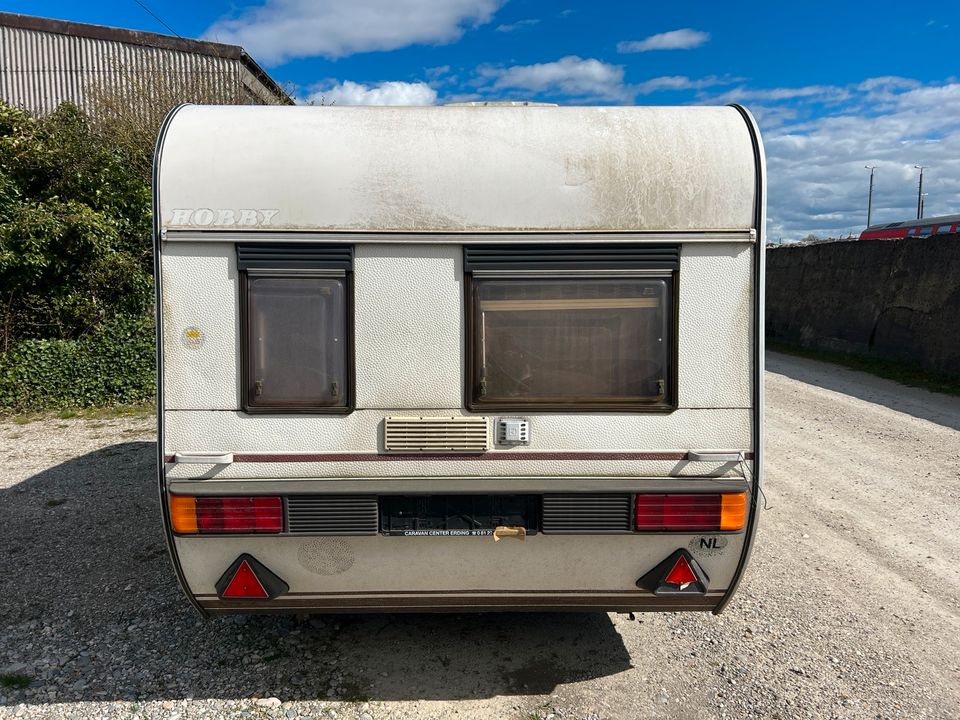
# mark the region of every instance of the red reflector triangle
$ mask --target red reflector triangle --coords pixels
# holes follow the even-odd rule
[[[664,579],[664,583],[675,585],[679,586],[681,590],[685,588],[692,583],[697,582],[697,578],[685,557],[681,555],[678,559],[674,566]]]
[[[268,593],[255,574],[246,560],[243,560],[230,582],[225,589],[222,596],[225,598],[264,599],[270,598]]]

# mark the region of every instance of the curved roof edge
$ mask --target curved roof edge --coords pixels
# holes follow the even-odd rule
[[[734,107],[453,107],[233,107],[187,106],[177,111],[160,142],[157,188],[161,227],[170,230],[463,233],[476,232],[650,232],[755,230],[758,193],[757,148],[741,113]]]

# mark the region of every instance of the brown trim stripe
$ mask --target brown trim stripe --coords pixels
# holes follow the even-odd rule
[[[489,452],[480,454],[451,453],[439,454],[338,453],[291,453],[287,454],[249,453],[236,453],[233,457],[234,463],[380,462],[437,461],[593,461],[597,460],[626,461],[681,461],[687,459],[687,452]],[[174,463],[174,455],[165,455],[165,463]],[[745,459],[753,460],[753,452],[745,452]]]
[[[361,598],[320,598],[300,599],[283,597],[270,601],[252,602],[246,601],[201,600],[200,604],[204,609],[242,610],[260,611],[289,609],[368,609],[381,610],[405,608],[423,609],[440,608],[530,608],[534,609],[565,608],[616,609],[622,608],[662,610],[677,608],[709,609],[717,604],[719,597],[692,596],[688,597],[671,596],[660,598],[648,595],[595,596],[491,597],[420,597],[390,598],[371,597]]]
[[[330,598],[335,597],[379,598],[391,596],[445,596],[457,598],[491,596],[506,598],[531,595],[603,597],[636,599],[641,598],[655,599],[657,596],[645,591],[607,591],[585,590],[478,590],[460,591],[438,590],[407,590],[396,591],[387,590],[372,592],[353,591],[311,592],[286,592],[280,599],[296,597]],[[218,599],[218,595],[210,593],[202,593],[194,595],[199,600]],[[727,589],[713,589],[707,591],[707,595],[723,595]]]

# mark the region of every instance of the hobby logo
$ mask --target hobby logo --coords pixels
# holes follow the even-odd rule
[[[171,214],[168,225],[172,226],[207,227],[237,226],[250,227],[257,227],[270,225],[274,216],[279,213],[279,209],[255,209],[251,208],[241,209],[175,208]]]

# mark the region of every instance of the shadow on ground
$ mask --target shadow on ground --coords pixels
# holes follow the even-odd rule
[[[897,382],[829,363],[775,352],[768,351],[766,358],[766,368],[768,372],[786,376],[804,383],[848,395],[960,431],[960,398],[904,385]]]
[[[560,684],[616,674],[631,667],[628,653],[606,614],[326,615],[299,624],[291,617],[246,616],[204,620],[196,614],[177,586],[162,537],[154,478],[155,444],[139,442],[114,445],[51,468],[0,492],[0,566],[16,570],[0,573],[0,673],[27,675],[32,681],[27,689],[0,688],[0,703],[278,696],[286,700],[371,700],[485,698],[507,694],[547,694]]]

